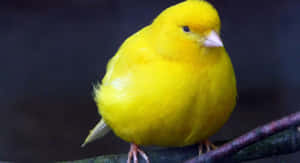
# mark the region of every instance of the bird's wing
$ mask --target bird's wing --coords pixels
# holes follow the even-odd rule
[[[83,144],[80,146],[83,147],[87,144],[95,140],[103,137],[104,136],[111,130],[109,126],[105,123],[103,119],[101,119],[97,124],[90,132],[88,136],[85,140]]]
[[[101,84],[96,85],[94,90],[95,100],[97,103],[101,97],[98,97],[102,92],[100,87],[105,87],[109,85],[119,86],[121,76],[126,76],[130,68],[143,63],[147,62],[149,59],[149,49],[145,48],[145,40],[137,36],[142,33],[138,32],[126,40],[119,49],[115,55],[109,62],[107,66],[107,71],[103,79]],[[104,136],[111,130],[109,126],[105,123],[103,119],[91,130],[91,131],[82,146],[83,148],[87,144],[95,140]],[[142,31],[146,30],[145,27]]]
[[[150,28],[146,27],[134,34],[130,37],[126,39],[117,52],[111,59],[108,64],[106,73],[102,81],[102,84],[107,84],[111,83],[114,79],[119,78],[119,77],[124,75],[128,75],[129,70],[133,67],[136,67],[137,65],[144,64],[148,62],[153,60],[153,56],[152,48],[148,46],[148,42],[144,37],[140,37]]]

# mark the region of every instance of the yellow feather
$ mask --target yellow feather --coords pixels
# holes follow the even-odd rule
[[[221,23],[217,12],[214,7],[205,1],[193,0],[188,0],[168,8],[161,13],[153,22],[130,37],[125,41],[116,54],[110,61],[107,67],[107,72],[95,94],[95,100],[105,123],[113,130],[115,134],[126,141],[141,145],[176,146],[183,146],[197,143],[209,137],[222,127],[229,117],[235,105],[237,93],[234,72],[230,59],[223,47],[205,47],[204,41],[212,31],[219,32]],[[181,29],[186,25],[190,31],[186,32]]]

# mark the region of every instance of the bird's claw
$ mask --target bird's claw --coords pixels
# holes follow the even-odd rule
[[[217,148],[217,146],[216,146],[209,141],[207,140],[205,140],[199,144],[199,154],[200,156],[203,152],[204,148],[206,149],[206,152],[208,152]]]
[[[138,153],[143,157],[146,162],[146,163],[150,163],[148,157],[145,152],[144,152],[140,149],[139,149],[137,145],[133,144],[131,144],[130,150],[128,154],[128,156],[127,163],[131,163],[132,157],[134,162],[134,163],[138,163],[138,159],[137,155]]]

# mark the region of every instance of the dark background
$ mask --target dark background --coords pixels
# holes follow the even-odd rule
[[[91,128],[95,125],[100,118],[92,97],[92,86],[103,77],[107,61],[112,57],[124,39],[142,27],[150,23],[163,9],[181,1],[167,0],[128,0],[124,1],[118,0],[2,0],[0,4],[0,109],[0,161],[8,160],[20,162],[33,162],[81,159],[97,155],[127,152],[129,145],[111,134],[103,139],[89,145],[85,148],[79,148]],[[300,83],[300,44],[300,1],[294,0],[277,1],[267,0],[216,0],[211,1],[219,11],[222,21],[222,36],[225,46],[231,57],[236,71],[239,93],[238,105],[230,120],[214,138],[218,140],[227,139],[241,134],[261,124],[299,110],[300,106],[299,97]],[[297,162],[300,156],[295,154],[267,159],[259,162]]]

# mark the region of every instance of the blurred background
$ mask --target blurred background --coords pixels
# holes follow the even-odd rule
[[[100,120],[92,95],[92,86],[103,77],[107,61],[112,57],[124,39],[152,21],[163,9],[181,1],[177,0],[129,0],[123,1],[117,0],[3,0],[0,3],[0,99],[0,160],[4,161],[25,162],[41,162],[59,160],[76,160],[98,155],[125,152],[129,149],[129,145],[111,134],[103,139],[89,145],[85,148],[79,148],[89,130]],[[219,11],[222,21],[222,37],[226,48],[231,56],[237,77],[239,93],[238,105],[229,121],[213,139],[222,140],[237,136],[255,127],[293,112],[299,111],[300,105],[299,99],[300,83],[300,43],[300,1],[294,0],[277,1],[267,0],[211,0]],[[272,158],[253,162],[297,162],[300,158],[299,153]]]

